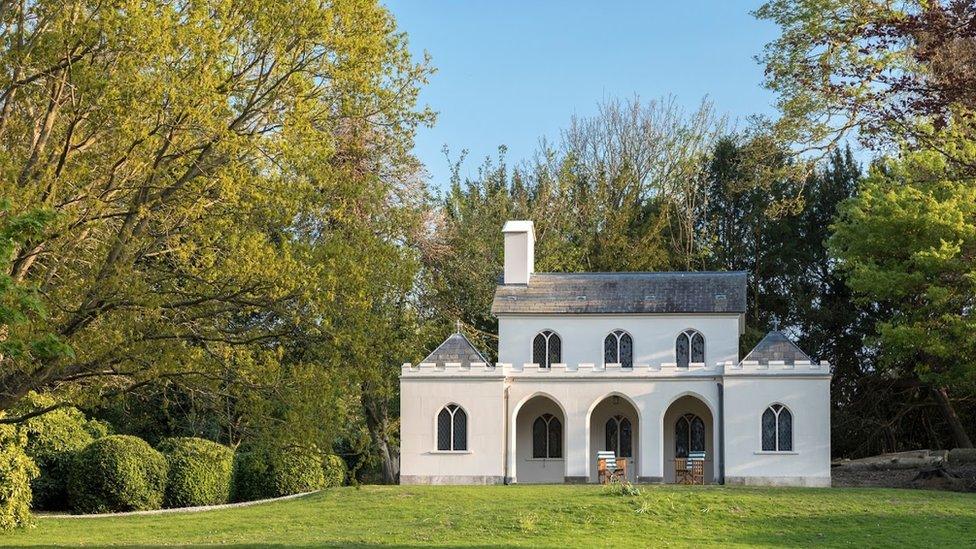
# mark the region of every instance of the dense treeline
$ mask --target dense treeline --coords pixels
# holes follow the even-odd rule
[[[396,481],[398,473],[398,364],[420,359],[461,321],[464,331],[493,359],[497,328],[488,306],[502,265],[500,227],[507,218],[535,220],[538,271],[748,270],[749,296],[744,352],[774,325],[791,334],[805,350],[833,365],[833,454],[855,456],[920,447],[969,446],[976,419],[976,202],[973,79],[976,69],[976,8],[964,0],[891,4],[880,0],[771,0],[756,12],[783,30],[761,55],[781,116],[734,129],[707,101],[687,112],[674,100],[607,100],[593,116],[570,119],[556,141],[542,143],[533,159],[510,167],[503,148],[471,177],[461,177],[465,156],[455,159],[452,180],[426,182],[411,150],[416,126],[434,121],[416,97],[432,67],[411,55],[390,14],[373,0],[272,3],[181,1],[118,2],[32,0],[0,4],[0,260],[0,460],[9,478],[51,494],[51,471],[71,468],[70,458],[43,458],[40,477],[31,460],[30,421],[76,408],[154,446],[173,437],[201,437],[234,448],[239,456],[279,455],[282,449],[333,452],[345,459],[353,481]],[[874,151],[870,166],[859,165],[844,144],[856,141]],[[64,451],[79,452],[96,436],[79,427]],[[0,527],[24,521],[22,510],[0,518]]]

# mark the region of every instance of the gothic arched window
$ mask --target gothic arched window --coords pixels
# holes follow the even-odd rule
[[[675,424],[675,458],[687,458],[689,452],[705,452],[705,428],[703,420],[699,416],[692,414],[686,414],[678,418]]]
[[[792,418],[792,414],[787,408],[780,404],[773,404],[765,410],[762,416],[761,429],[762,427],[762,451],[792,451],[792,438],[793,433]]]
[[[613,451],[617,457],[628,458],[632,457],[632,425],[629,419],[620,415],[616,415],[607,420],[605,427],[605,449],[608,451]]]
[[[607,335],[604,342],[604,363],[619,363],[622,367],[627,368],[633,367],[633,341],[631,335],[622,330],[615,330]]]
[[[533,351],[532,349],[533,362],[544,368],[549,368],[552,364],[561,362],[561,340],[558,334],[550,330],[546,330],[537,334],[533,341]]]
[[[675,346],[676,362],[678,367],[684,368],[688,368],[691,363],[704,363],[705,359],[705,345],[704,338],[701,333],[692,329],[683,332],[677,336]]]
[[[562,428],[560,420],[551,414],[546,413],[536,419],[533,424],[533,458],[562,458]]]
[[[437,418],[437,449],[441,451],[462,451],[467,450],[467,417],[465,411],[456,404],[450,404],[441,409]]]

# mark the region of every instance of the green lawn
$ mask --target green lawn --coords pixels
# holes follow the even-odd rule
[[[0,536],[0,544],[20,546],[145,546],[149,545],[300,546],[516,546],[581,547],[604,546],[774,546],[819,545],[861,547],[886,546],[976,546],[976,494],[880,489],[795,489],[645,486],[640,496],[616,496],[597,486],[371,487],[334,489],[302,498],[247,507],[195,513],[81,519],[41,518],[36,528]]]

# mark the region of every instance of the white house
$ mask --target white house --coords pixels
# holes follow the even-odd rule
[[[504,228],[504,274],[491,308],[499,323],[498,364],[489,364],[461,333],[454,333],[418,365],[403,364],[401,378],[401,483],[428,484],[597,482],[597,451],[608,450],[628,460],[627,475],[636,482],[674,482],[676,458],[704,450],[706,483],[830,486],[830,367],[813,361],[780,332],[772,331],[741,361],[737,349],[743,331],[747,289],[745,272],[534,273],[534,233],[531,221],[509,221]]]

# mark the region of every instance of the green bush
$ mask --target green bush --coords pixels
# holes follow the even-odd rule
[[[233,488],[233,501],[246,501],[276,497],[319,490],[326,486],[322,457],[319,451],[314,448],[298,447],[268,449],[262,448],[238,453],[235,458]]]
[[[158,447],[168,461],[168,481],[166,487],[164,502],[164,507],[185,507],[223,504],[229,502],[234,455],[230,448],[202,438],[184,437],[186,438],[169,438],[162,441]]]
[[[67,407],[54,410],[29,419],[23,423],[27,437],[26,453],[36,462],[41,474],[31,483],[34,495],[33,503],[34,509],[57,510],[67,509],[67,477],[76,452],[87,446],[92,440],[107,435],[108,429],[105,423],[87,419],[81,411],[73,407]],[[16,414],[29,413],[56,404],[56,400],[50,396],[31,392],[17,405]]]
[[[133,436],[111,435],[94,441],[78,452],[70,472],[68,482],[69,501],[72,511],[79,513],[94,513],[159,509],[163,501],[167,477],[167,462],[163,455],[141,439]]]
[[[27,440],[26,434],[23,429],[10,425],[0,424],[0,531],[33,524],[30,511],[32,496],[31,481],[39,475],[39,469],[25,451]]]
[[[325,484],[326,487],[334,487],[343,486],[345,482],[347,471],[346,464],[342,458],[333,454],[329,454],[323,460],[323,468]]]

